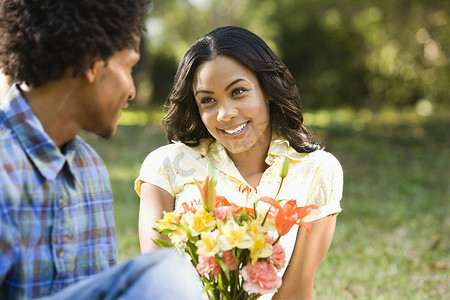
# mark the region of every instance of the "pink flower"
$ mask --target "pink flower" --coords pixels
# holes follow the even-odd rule
[[[280,243],[276,243],[274,246],[273,243],[274,243],[274,239],[273,237],[269,237],[266,239],[266,243],[269,243],[273,245],[273,247],[273,251],[270,257],[269,258],[269,262],[275,265],[275,267],[279,270],[283,268],[285,266],[286,262],[286,255],[285,251],[283,247]]]
[[[230,206],[220,206],[214,208],[214,213],[217,219],[219,219],[223,221],[227,220],[228,218],[232,218],[232,207]]]
[[[279,242],[273,246],[273,250],[272,254],[269,258],[269,262],[275,265],[275,267],[279,270],[283,268],[285,266],[286,262],[286,254],[284,249]]]
[[[240,272],[241,276],[243,277],[244,281],[243,287],[246,292],[250,293],[261,294],[265,294],[269,293],[276,292],[281,285],[281,277],[278,276],[274,266],[264,261],[258,261],[253,265],[250,263],[245,266]]]
[[[214,256],[206,256],[200,255],[199,258],[199,262],[196,268],[199,273],[199,274],[204,275],[210,273],[216,277],[220,276],[220,267],[219,263],[215,260]]]
[[[226,265],[227,265],[229,270],[232,271],[236,269],[236,263],[234,259],[232,251],[224,251],[223,254],[223,260]]]

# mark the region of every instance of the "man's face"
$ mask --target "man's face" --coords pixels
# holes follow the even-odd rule
[[[83,129],[94,133],[102,137],[107,138],[111,137],[115,133],[122,108],[128,107],[128,102],[134,99],[136,92],[134,81],[132,75],[133,68],[140,59],[140,55],[133,49],[126,49],[116,52],[108,61],[106,65],[104,61],[97,61],[93,68],[95,75],[93,82],[91,83],[89,97],[80,100],[84,108],[81,108],[83,115]]]

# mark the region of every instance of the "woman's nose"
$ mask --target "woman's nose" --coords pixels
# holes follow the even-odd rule
[[[219,106],[219,109],[217,117],[218,121],[227,121],[232,119],[238,115],[238,111],[237,108],[232,105],[226,104]]]

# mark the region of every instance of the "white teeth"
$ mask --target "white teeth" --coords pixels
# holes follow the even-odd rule
[[[242,124],[242,125],[238,127],[233,130],[223,130],[228,134],[236,134],[240,132],[246,127],[248,123],[246,123]]]

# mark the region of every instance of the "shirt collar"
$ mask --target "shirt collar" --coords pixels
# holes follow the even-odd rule
[[[291,148],[289,141],[280,135],[276,130],[272,130],[272,139],[269,147],[267,159],[265,160],[268,165],[272,165],[276,158],[281,156],[283,157],[287,157],[291,160],[296,161],[300,161],[305,155],[305,153],[300,153],[296,151],[292,146]]]
[[[53,141],[45,131],[42,125],[23,96],[17,84],[13,84],[7,95],[3,100],[0,107],[4,114],[6,121],[17,138],[30,159],[42,175],[48,180],[54,180],[63,167],[66,161],[65,157]]]

